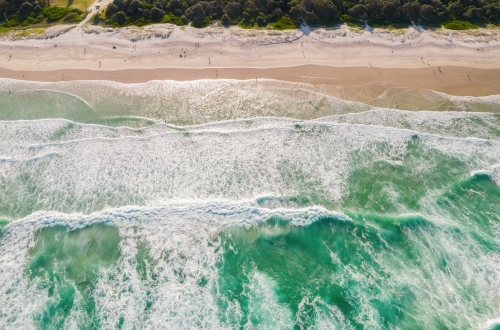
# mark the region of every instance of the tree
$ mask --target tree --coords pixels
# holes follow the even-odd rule
[[[420,13],[419,7],[413,2],[408,2],[403,5],[403,10],[404,14],[408,17],[410,21],[414,22],[419,17]]]
[[[106,13],[105,14],[107,18],[111,17],[112,16],[119,11],[119,10],[118,6],[113,3],[112,3],[108,5],[106,9]]]
[[[429,22],[436,22],[438,17],[436,12],[433,6],[426,4],[420,8],[420,14],[422,17],[424,19]]]
[[[232,19],[238,19],[241,15],[242,13],[242,9],[240,4],[236,2],[228,2],[225,7],[226,14]]]
[[[256,21],[258,25],[259,26],[263,27],[267,25],[268,24],[267,21],[262,14],[262,13],[257,17]]]
[[[230,19],[227,14],[224,14],[221,19],[221,21],[224,26],[228,26],[230,23]]]
[[[269,20],[272,21],[276,21],[280,19],[283,15],[282,9],[280,8],[275,8],[269,16]]]
[[[312,10],[321,20],[326,21],[333,21],[338,19],[337,10],[337,9],[335,5],[332,1],[328,0],[313,0],[312,3],[311,7]]]
[[[290,11],[290,15],[295,21],[311,23],[313,24],[319,21],[319,19],[315,13],[308,10],[307,9],[303,4],[301,4],[294,6]]]
[[[26,1],[19,7],[19,14],[22,18],[26,18],[30,14],[33,12],[34,6],[30,3]]]
[[[222,1],[218,0],[219,1],[212,1],[208,3],[207,10],[211,17],[214,18],[218,18],[222,17],[223,13],[223,5]]]
[[[472,21],[480,21],[482,17],[481,16],[481,10],[473,6],[471,6],[464,14],[464,16],[467,20]]]
[[[199,3],[189,8],[185,11],[185,15],[188,19],[192,21],[196,19],[203,18],[206,16],[206,12],[204,11],[203,6]]]
[[[122,11],[120,11],[113,15],[113,20],[120,25],[123,25],[125,23],[126,19],[126,14]]]
[[[133,0],[130,4],[128,8],[128,12],[132,15],[137,14],[139,7],[140,9],[141,3],[139,0]]]
[[[160,20],[165,15],[163,10],[160,9],[156,7],[154,7],[150,12],[151,14],[151,18],[154,20]]]
[[[348,10],[348,14],[353,17],[356,18],[363,20],[367,19],[368,16],[367,11],[368,13],[368,8],[364,5],[360,4],[357,4]]]
[[[452,16],[457,19],[461,19],[463,16],[463,9],[459,2],[450,2],[448,5],[448,9]]]

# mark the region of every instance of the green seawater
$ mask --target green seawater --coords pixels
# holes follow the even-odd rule
[[[76,310],[83,314],[78,324],[78,328],[91,329],[104,328],[99,310],[103,299],[117,298],[97,295],[95,287],[111,280],[120,294],[127,292],[134,294],[133,278],[146,290],[145,300],[141,307],[141,326],[147,326],[155,305],[160,303],[157,290],[170,281],[179,286],[193,285],[213,296],[219,328],[293,329],[333,327],[359,329],[368,327],[385,328],[473,328],[496,315],[500,301],[496,288],[500,279],[496,266],[500,256],[498,236],[500,189],[488,176],[479,174],[468,179],[451,184],[434,199],[434,214],[454,220],[445,224],[420,215],[385,215],[376,208],[369,213],[366,206],[358,212],[346,212],[351,221],[326,215],[307,225],[296,225],[281,216],[272,216],[265,221],[251,226],[232,225],[223,229],[215,236],[194,243],[204,245],[216,256],[214,265],[206,260],[190,260],[189,255],[166,249],[156,256],[151,252],[159,247],[146,244],[137,229],[132,229],[132,237],[138,243],[131,259],[120,252],[121,239],[116,226],[99,222],[72,229],[62,225],[43,227],[36,232],[33,247],[29,249],[24,275],[39,290],[46,292],[47,296],[41,309],[32,315],[35,326],[41,329],[61,329]],[[129,321],[125,310],[113,322],[116,327],[126,329]],[[205,321],[206,315],[188,315],[199,327],[215,327]],[[179,302],[196,304],[196,297],[186,297]],[[127,263],[133,265],[132,274],[124,271]],[[163,275],[166,266],[172,268],[168,276]],[[414,205],[413,199],[408,199],[408,207]],[[373,193],[367,188],[365,199]],[[206,268],[194,272],[191,267]]]
[[[98,87],[119,90],[116,104],[96,93],[92,83],[27,86],[23,96],[2,94],[1,88],[20,88],[20,83],[0,81],[0,115],[0,329],[496,329],[500,328],[500,122],[495,101],[470,100],[469,108],[491,112],[410,112],[381,109],[361,113],[355,104],[351,115],[299,121],[288,118],[262,118],[178,127],[163,122],[192,124],[228,118],[227,108],[202,110],[199,102],[164,97],[165,107],[146,106],[155,99],[149,94],[139,98],[132,92],[142,86],[122,87],[109,84]],[[280,114],[274,102],[267,113],[247,102],[255,102],[244,85],[239,95],[235,87],[224,94],[260,116]],[[439,110],[459,103],[442,95],[433,106],[431,99],[405,92],[400,98]],[[155,82],[150,89],[187,91],[172,82]],[[272,85],[281,103],[293,96]],[[203,106],[218,107],[217,102],[206,100]],[[202,84],[186,89],[203,92]],[[223,93],[213,85],[209,88],[210,93]],[[148,112],[148,116],[140,116],[141,106]],[[163,120],[165,113],[177,120]]]
[[[64,226],[45,227],[36,233],[35,239],[36,244],[28,253],[30,261],[26,269],[26,276],[40,288],[47,291],[47,300],[43,309],[33,316],[36,326],[43,329],[53,329],[62,328],[70,312],[74,309],[81,309],[88,317],[86,326],[91,329],[99,328],[100,321],[95,312],[95,303],[93,295],[100,271],[111,266],[119,256],[119,247],[120,239],[117,228],[97,224],[93,224],[81,229],[68,231]]]

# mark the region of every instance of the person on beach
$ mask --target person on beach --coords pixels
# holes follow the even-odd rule
[[[216,76],[218,79],[218,72],[216,70]]]
[[[86,54],[86,48],[84,48],[84,54]]]
[[[209,59],[208,57],[209,65],[211,65],[210,57]]]
[[[99,69],[101,66],[101,61],[99,61]]]

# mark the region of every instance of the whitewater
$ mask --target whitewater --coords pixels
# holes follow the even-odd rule
[[[431,91],[390,87],[380,94],[380,86],[364,86],[363,93],[350,87],[317,86],[279,81],[204,80],[188,82],[158,81],[128,85],[105,81],[82,81],[45,83],[0,79],[0,329],[170,329],[297,329],[420,328],[493,329],[500,326],[500,96],[457,97]]]

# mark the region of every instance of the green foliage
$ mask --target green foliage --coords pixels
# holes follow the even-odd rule
[[[268,26],[278,30],[295,29],[303,23],[314,26],[330,26],[343,22],[352,27],[362,28],[366,23],[376,27],[407,26],[417,24],[459,30],[476,28],[487,23],[500,24],[500,0],[494,0],[325,0],[143,0],[115,0],[106,7],[105,18],[101,15],[93,20],[94,24],[107,24],[113,26],[137,25],[141,26],[158,22],[180,25],[190,24],[194,27],[204,27],[215,21],[220,20],[224,26],[237,25],[246,28],[263,27]],[[6,12],[9,20],[3,23],[3,27],[25,26],[45,21],[49,23],[61,21],[74,23],[84,18],[83,13],[77,9],[52,6],[48,6],[47,0],[0,0],[0,13]]]
[[[84,13],[80,10],[75,8],[68,8],[52,6],[47,6],[49,7],[44,7],[41,14],[47,19],[47,22],[54,22],[59,21],[67,15],[73,13],[77,13],[75,14],[80,15]]]
[[[53,23],[61,21],[72,23],[77,23],[84,19],[84,13],[80,10],[75,8],[71,8],[52,6],[46,6],[42,8],[43,3],[41,2],[35,6],[31,2],[26,1],[21,4],[16,13],[9,16],[7,20],[2,25],[3,27],[8,29],[20,26],[24,27],[45,22],[48,23]]]
[[[122,11],[119,11],[112,16],[112,20],[119,25],[124,25],[125,21],[126,23],[127,18],[126,14]]]
[[[283,16],[278,21],[273,24],[272,25],[273,28],[279,30],[297,29],[297,26],[289,17]]]
[[[452,21],[443,23],[443,27],[447,29],[454,30],[463,30],[476,29],[479,27],[478,26],[466,21],[459,21],[456,20]]]

